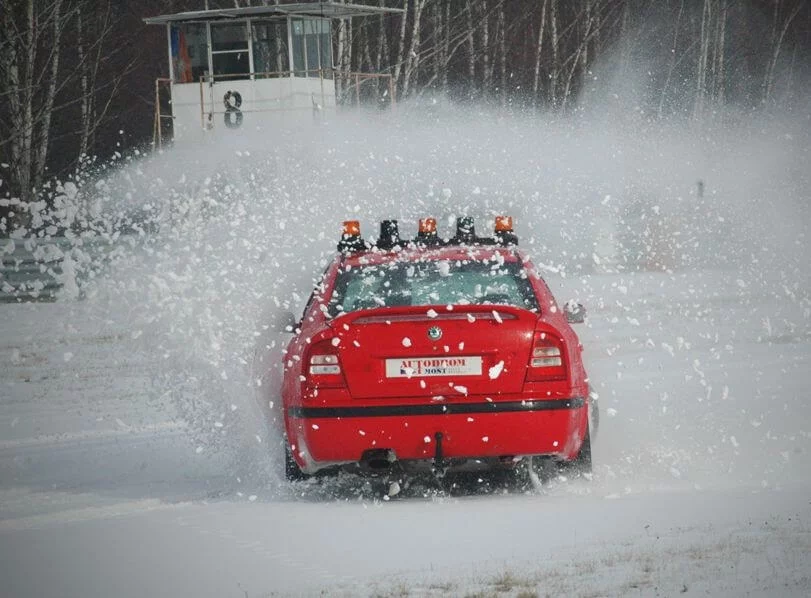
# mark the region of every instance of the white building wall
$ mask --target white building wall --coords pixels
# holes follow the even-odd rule
[[[228,92],[239,93],[242,101],[239,107],[243,117],[240,129],[261,130],[270,130],[281,121],[287,123],[296,118],[313,120],[315,110],[332,111],[336,106],[334,81],[330,79],[287,77],[281,78],[252,80],[246,79],[218,81],[213,84],[205,83],[172,84],[172,109],[174,128],[174,140],[176,144],[194,143],[204,135],[208,137],[231,133],[235,130],[226,126],[226,108],[224,99]],[[229,118],[232,123],[236,123],[236,116],[231,114]]]

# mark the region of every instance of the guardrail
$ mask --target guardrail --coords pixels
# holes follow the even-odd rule
[[[102,264],[101,254],[107,254],[111,245],[104,239],[82,239],[62,237],[42,238],[0,238],[0,303],[43,301],[54,301],[63,290],[68,296],[79,297],[79,287],[77,283],[88,269],[95,269]]]

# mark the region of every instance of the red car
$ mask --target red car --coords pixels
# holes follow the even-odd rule
[[[415,469],[514,468],[527,457],[546,457],[555,462],[574,465],[580,472],[591,472],[590,410],[595,410],[581,356],[582,347],[569,322],[584,321],[582,305],[559,307],[548,287],[524,253],[518,249],[510,217],[497,217],[493,238],[477,237],[471,217],[459,218],[454,238],[440,239],[434,218],[421,220],[416,239],[401,240],[396,221],[382,221],[380,237],[372,244],[363,240],[357,220],[345,222],[339,250],[308,302],[300,322],[288,321],[287,330],[295,332],[285,354],[282,401],[288,479],[299,479],[328,468],[378,472]]]

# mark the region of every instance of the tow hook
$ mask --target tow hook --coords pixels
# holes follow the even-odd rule
[[[436,477],[444,477],[446,470],[443,454],[443,434],[440,432],[435,432],[435,450],[433,472]]]

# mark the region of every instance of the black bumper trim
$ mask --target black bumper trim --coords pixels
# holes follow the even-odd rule
[[[393,416],[449,415],[483,413],[526,412],[557,410],[568,410],[579,409],[585,405],[585,397],[576,397],[568,399],[534,400],[499,402],[455,403],[444,404],[438,403],[414,405],[389,405],[346,407],[290,407],[288,413],[291,417],[304,419],[323,418],[382,417]]]

